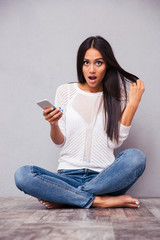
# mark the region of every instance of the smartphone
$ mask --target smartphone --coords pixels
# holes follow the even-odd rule
[[[53,111],[56,107],[46,99],[43,100],[38,102],[37,101],[37,105],[41,106],[40,107],[44,109],[52,107],[53,109],[54,107]]]

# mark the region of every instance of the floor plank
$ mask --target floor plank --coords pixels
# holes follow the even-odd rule
[[[23,198],[0,198],[0,240],[54,240],[52,239],[61,240],[95,240],[133,240],[160,240],[160,198],[148,198],[140,199],[141,203],[141,207],[139,209],[119,208],[98,209],[98,208],[83,209],[79,208],[47,209],[35,199],[27,196]]]

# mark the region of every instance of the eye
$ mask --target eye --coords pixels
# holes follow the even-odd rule
[[[87,65],[85,66],[89,65],[89,62],[88,61],[83,61],[83,65]]]
[[[98,66],[100,66],[104,63],[101,61],[97,61],[96,64]]]

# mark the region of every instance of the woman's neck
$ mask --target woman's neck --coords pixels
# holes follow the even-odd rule
[[[87,92],[92,93],[102,92],[103,90],[102,86],[100,86],[93,88],[95,87],[91,87],[86,83],[82,83],[78,82],[78,87],[82,90]]]

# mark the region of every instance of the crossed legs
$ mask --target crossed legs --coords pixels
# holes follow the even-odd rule
[[[42,174],[37,171],[24,173],[24,167],[28,172],[29,166],[22,167],[21,170],[17,171],[15,175],[15,179],[17,187],[21,190],[28,194],[33,196],[41,200],[43,204],[49,208],[57,207],[61,207],[65,204],[70,205],[86,208],[93,207],[100,207],[104,208],[111,207],[139,207],[139,200],[128,195],[124,195],[125,193],[143,173],[145,166],[145,158],[144,154],[140,151],[136,149],[128,149],[119,154],[113,164],[98,174],[91,180],[80,186],[74,179],[71,179],[66,176],[60,176],[56,174],[51,173],[43,169]]]

